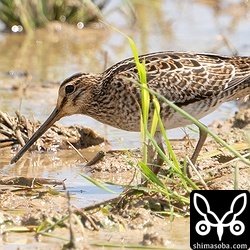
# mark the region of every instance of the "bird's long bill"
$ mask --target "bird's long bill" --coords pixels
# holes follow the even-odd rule
[[[56,107],[48,118],[41,126],[26,143],[22,149],[12,158],[11,163],[12,164],[18,161],[27,150],[31,147],[33,143],[37,141],[37,139],[45,133],[54,123],[62,117],[60,110]]]

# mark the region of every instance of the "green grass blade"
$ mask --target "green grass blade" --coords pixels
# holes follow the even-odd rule
[[[156,97],[154,96],[153,95],[152,100],[154,107],[154,111],[153,115],[151,128],[150,133],[153,138],[154,136],[158,126],[160,114],[160,105]]]
[[[118,192],[116,192],[106,187],[96,180],[88,176],[81,173],[78,174],[80,175],[87,180],[96,186],[105,191],[110,192],[108,193],[118,194]]]
[[[161,181],[152,171],[144,162],[140,162],[138,163],[142,170],[143,170],[143,174],[146,176],[149,181],[163,188],[165,188],[165,186]]]

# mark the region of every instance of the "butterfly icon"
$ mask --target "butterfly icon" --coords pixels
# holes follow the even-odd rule
[[[245,210],[247,203],[247,196],[245,192],[236,196],[231,203],[230,210],[225,213],[220,220],[214,212],[210,210],[210,206],[206,198],[202,195],[198,193],[195,193],[193,199],[193,203],[196,210],[204,219],[196,223],[195,229],[198,234],[202,236],[208,235],[212,227],[217,228],[217,234],[220,242],[221,242],[225,227],[229,227],[231,233],[236,236],[241,235],[245,230],[245,226],[242,221],[235,219]],[[237,210],[235,205],[240,202],[240,199],[243,199],[243,204],[239,211],[234,211]],[[231,221],[226,223],[224,221],[229,219],[232,217]],[[203,207],[201,205],[199,209],[198,201],[200,205],[203,203]]]

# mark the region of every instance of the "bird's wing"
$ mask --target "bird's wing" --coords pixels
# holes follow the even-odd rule
[[[216,96],[220,94],[228,89],[233,88],[240,83],[248,78],[250,74],[250,58],[236,57],[231,58],[210,54],[203,54],[168,52],[165,51],[147,54],[139,57],[140,61],[145,63],[146,69],[148,86],[171,101],[180,103],[192,100],[204,99],[204,98]],[[113,66],[105,72],[107,79],[111,77],[116,79],[125,77],[138,81],[138,73],[133,58],[129,58],[118,63]]]
[[[190,100],[204,99],[204,98],[216,96],[229,89],[233,88],[247,78],[249,78],[249,74],[242,74],[238,67],[240,67],[232,64],[227,57],[221,57],[213,55],[199,54],[189,54],[184,53],[180,54],[175,54],[172,58],[170,53],[166,58],[164,55],[157,60],[146,60],[147,74],[148,85],[153,89],[170,100],[179,103],[186,102]],[[250,66],[248,66],[248,73],[250,69]]]

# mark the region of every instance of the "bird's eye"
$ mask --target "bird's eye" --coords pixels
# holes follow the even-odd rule
[[[67,94],[69,94],[73,92],[75,88],[74,85],[67,85],[65,88],[66,95]]]

